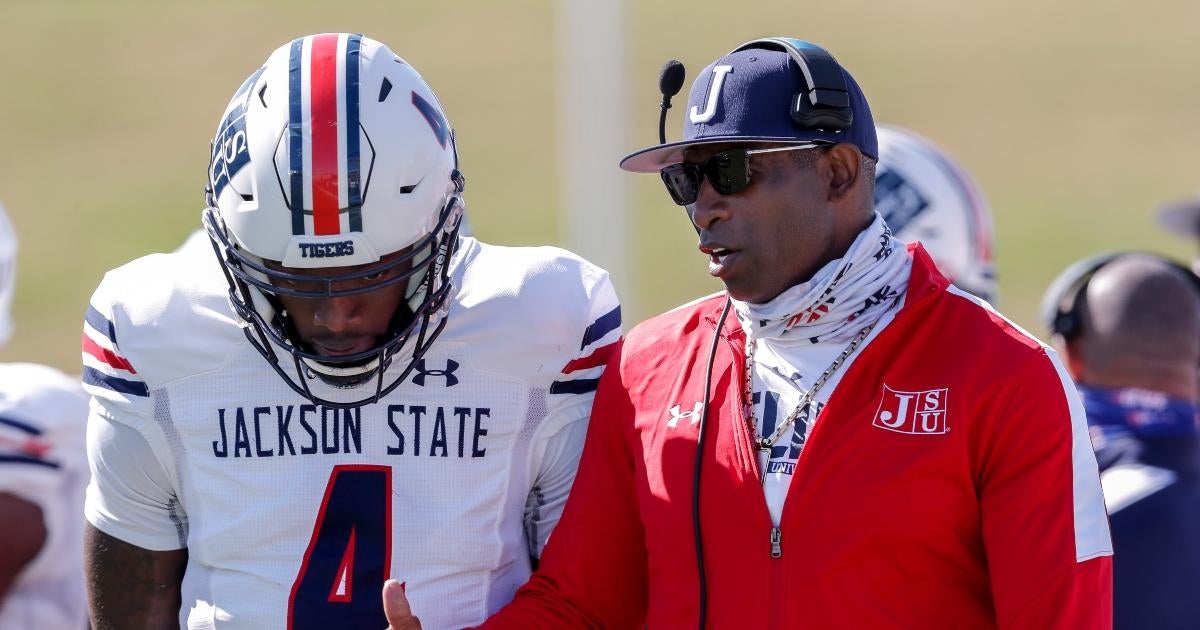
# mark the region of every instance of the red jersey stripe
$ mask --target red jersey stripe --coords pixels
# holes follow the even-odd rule
[[[100,346],[85,333],[82,336],[82,347],[83,351],[104,363],[110,366],[135,374],[136,372],[130,363],[125,358],[118,355],[111,350]]]
[[[567,374],[581,370],[598,367],[605,365],[611,356],[617,345],[617,341],[598,348],[597,347],[589,356],[577,358],[571,361],[563,368],[562,373]]]

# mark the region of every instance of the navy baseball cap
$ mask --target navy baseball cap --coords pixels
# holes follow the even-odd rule
[[[878,146],[874,122],[865,97],[854,78],[842,67],[854,120],[848,128],[834,131],[799,127],[792,119],[790,109],[793,96],[806,87],[802,71],[786,51],[764,48],[751,48],[730,53],[707,66],[693,82],[685,112],[682,140],[644,148],[621,159],[620,168],[633,172],[657,172],[668,165],[680,163],[687,148],[704,144],[738,142],[801,144],[809,142],[854,144],[863,153],[873,158],[878,158]]]

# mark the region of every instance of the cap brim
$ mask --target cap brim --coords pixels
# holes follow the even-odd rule
[[[754,136],[726,136],[722,137],[709,137],[657,145],[639,150],[624,157],[620,162],[619,167],[627,172],[655,173],[667,166],[683,162],[685,152],[689,147],[713,144],[749,143],[760,143],[795,145],[814,144],[812,145],[830,144],[822,141],[800,140],[796,138],[762,137]]]
[[[1167,204],[1161,207],[1158,213],[1158,223],[1167,230],[1185,236],[1200,236],[1200,196]]]

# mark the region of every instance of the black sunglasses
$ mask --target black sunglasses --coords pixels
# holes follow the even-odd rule
[[[714,154],[702,163],[679,163],[670,165],[660,170],[660,175],[674,202],[682,207],[696,202],[701,185],[706,177],[717,193],[724,195],[735,194],[745,189],[750,183],[749,161],[750,156],[758,154],[819,148],[829,146],[825,144],[804,144],[762,149],[731,149]]]

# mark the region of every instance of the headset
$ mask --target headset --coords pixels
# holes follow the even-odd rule
[[[1200,297],[1200,277],[1187,267],[1173,260],[1151,252],[1135,250],[1124,250],[1107,252],[1091,256],[1074,263],[1066,269],[1050,284],[1043,298],[1040,310],[1042,320],[1053,335],[1060,335],[1066,340],[1074,339],[1083,332],[1083,308],[1086,302],[1086,292],[1091,279],[1104,267],[1115,260],[1130,255],[1147,256],[1163,262],[1178,270],[1191,281],[1192,285]]]
[[[794,38],[775,37],[752,40],[737,47],[732,52],[753,49],[781,50],[787,53],[800,69],[806,86],[792,97],[789,110],[791,119],[798,127],[831,130],[848,129],[853,121],[849,93],[842,67],[829,52],[817,45]],[[700,514],[700,486],[707,421],[709,413],[711,383],[716,352],[725,323],[732,306],[732,299],[727,295],[711,342],[705,371],[703,405],[697,429],[697,441],[693,468],[692,499],[693,536],[699,579],[699,629],[704,630],[707,625],[707,589]],[[682,68],[669,61],[664,67],[660,77],[660,89],[665,97],[660,122],[660,143],[665,141],[663,129],[666,108],[669,104],[668,90],[674,83],[675,76],[668,77],[668,73],[682,75]]]
[[[780,50],[787,53],[800,69],[804,78],[805,88],[793,96],[790,107],[790,116],[797,126],[804,128],[816,128],[830,130],[840,130],[849,128],[853,121],[849,92],[842,67],[828,51],[818,45],[794,38],[774,37],[752,40],[737,47],[730,53],[751,49]]]

